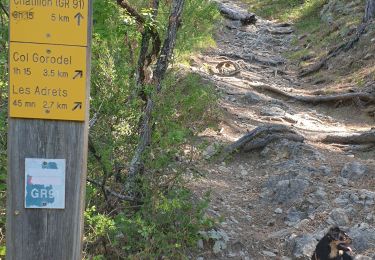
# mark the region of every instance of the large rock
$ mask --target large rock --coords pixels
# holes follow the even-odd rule
[[[315,167],[309,164],[309,160],[306,161],[302,159],[292,159],[290,160],[284,160],[280,162],[276,162],[273,166],[275,169],[273,173],[275,174],[273,175],[289,175],[287,176],[293,175],[293,176],[302,178],[309,179],[312,177],[329,176],[332,174],[329,167],[325,167],[321,166],[319,167]],[[287,156],[289,155],[284,155],[280,151],[280,156]],[[279,156],[276,160],[281,159]]]
[[[294,207],[290,207],[292,208],[288,209],[287,214],[285,218],[285,223],[289,225],[294,225],[296,223],[300,222],[301,220],[302,219],[307,217],[307,214],[304,212],[298,210]]]
[[[367,167],[359,162],[355,162],[357,161],[353,162],[346,163],[340,173],[341,177],[346,178],[352,180],[356,180],[361,178],[364,177],[367,171]]]
[[[287,113],[281,108],[276,106],[273,106],[269,107],[265,107],[261,110],[260,114],[263,116],[277,116],[275,117],[282,116],[283,116]]]
[[[370,249],[374,249],[375,241],[375,228],[371,227],[367,224],[366,223],[362,223],[357,226],[352,228],[348,231],[349,236],[350,235],[353,240],[353,246],[356,250],[358,253],[362,253]]]
[[[305,191],[309,187],[309,183],[307,180],[299,178],[288,178],[284,180],[274,181],[269,182],[265,188],[262,191],[261,197],[271,202],[279,204],[289,204],[296,201],[301,200]]]
[[[349,205],[350,204],[359,204],[365,206],[373,206],[375,203],[375,192],[374,192],[364,189],[360,190],[346,190],[341,193],[335,200],[336,203],[343,207],[345,207]]]
[[[211,144],[203,151],[203,154],[202,154],[205,159],[209,159],[210,158],[217,153],[217,152],[220,148],[220,144],[216,142]]]
[[[242,100],[247,103],[250,104],[256,104],[262,101],[267,101],[266,97],[260,95],[254,92],[248,92],[243,96]]]
[[[293,160],[298,160],[302,164],[306,165],[306,163],[303,163],[302,160],[306,162],[306,161],[311,160],[316,161],[320,161],[320,162],[325,160],[324,156],[320,153],[314,148],[309,145],[303,143],[290,141],[285,139],[267,145],[261,152],[261,156],[274,160],[286,159]]]
[[[302,235],[301,237],[297,237],[294,239],[293,254],[293,259],[310,259],[313,253],[318,242],[316,238],[314,236],[308,235]]]
[[[345,210],[341,208],[337,208],[333,210],[332,210],[327,221],[327,222],[333,226],[347,226],[349,223],[349,219]]]
[[[322,9],[320,13],[321,19],[323,21],[329,24],[332,24],[334,21],[335,14],[344,14],[349,12],[347,11],[349,11],[345,5],[344,1],[340,0],[329,0],[329,1]]]
[[[324,189],[323,187],[317,187],[317,190],[313,193],[309,194],[308,198],[307,196],[307,201],[313,205],[322,204],[322,202],[326,201],[327,199],[327,194]]]

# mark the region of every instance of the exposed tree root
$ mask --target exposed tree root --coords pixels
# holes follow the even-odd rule
[[[235,62],[228,60],[224,60],[226,61],[219,62],[216,66],[218,73],[213,70],[210,67],[209,69],[211,74],[216,75],[228,77],[231,77],[236,75],[240,73],[241,71],[241,69],[239,65]],[[227,70],[231,67],[235,68],[234,69],[229,71]]]
[[[375,106],[370,106],[367,108],[365,108],[361,111],[365,112],[370,116],[375,117]]]
[[[340,135],[329,135],[325,137],[321,140],[321,142],[328,143],[351,144],[356,145],[360,144],[367,145],[371,144],[375,144],[375,129],[370,131],[356,134],[352,135],[348,135],[344,136]]]
[[[102,188],[102,190],[105,194],[105,196],[109,195],[117,198],[124,201],[136,202],[140,202],[139,201],[138,199],[131,196],[124,195],[120,193],[114,191],[108,187],[104,185],[100,182],[89,178],[87,178],[87,181],[101,188]]]
[[[369,23],[362,23],[357,29],[357,31],[355,37],[347,42],[344,43],[335,48],[330,51],[329,51],[328,55],[323,58],[317,63],[306,69],[301,71],[300,74],[301,77],[307,76],[314,73],[318,71],[324,66],[326,65],[327,61],[341,53],[343,51],[347,51],[353,47],[359,40],[363,33],[364,33],[366,28]]]
[[[230,145],[224,148],[219,157],[219,160],[223,160],[229,155],[233,153],[238,150],[240,150],[248,152],[252,150],[263,148],[271,142],[280,139],[288,139],[292,141],[300,142],[304,142],[304,137],[289,127],[282,125],[268,125],[266,126],[260,126],[249,132],[245,135]]]
[[[365,152],[373,151],[375,148],[375,143],[371,144],[355,145],[346,146],[348,147],[343,148],[344,151],[348,151]]]
[[[291,28],[280,27],[284,29],[277,28],[279,29],[272,29],[268,28],[267,31],[272,34],[277,35],[281,35],[290,34],[294,32],[295,31]]]
[[[256,140],[251,141],[244,145],[243,150],[243,151],[248,152],[253,150],[262,148],[269,144],[270,143],[276,140],[283,139],[287,139],[291,141],[298,142],[302,142],[304,141],[304,137],[298,134],[294,133],[278,133],[272,134],[274,133],[270,134],[269,134],[263,138]]]
[[[306,103],[310,103],[314,104],[332,102],[345,101],[354,99],[358,98],[359,99],[370,103],[375,101],[375,97],[373,94],[367,93],[348,93],[329,95],[320,96],[304,95],[294,95],[292,94],[279,89],[273,86],[268,85],[264,84],[250,84],[252,87],[260,89],[269,91],[286,97],[302,102]]]
[[[223,16],[231,20],[237,20],[241,22],[243,26],[244,25],[255,24],[257,20],[255,14],[241,11],[240,10],[236,10],[232,8],[227,5],[217,2],[219,10]]]
[[[265,147],[270,143],[276,140],[285,139],[296,142],[303,142],[307,139],[299,133],[287,126],[274,124],[272,125],[260,126],[249,132],[236,141],[224,148],[218,157],[220,161],[224,160],[227,156],[237,151],[247,152]],[[375,129],[370,131],[356,134],[343,136],[335,135],[329,135],[314,141],[325,143],[331,143],[347,145],[352,145],[353,149],[364,149],[369,150],[375,147]]]
[[[255,62],[257,62],[263,65],[270,66],[278,66],[284,64],[284,61],[280,59],[279,60],[273,59],[271,59],[257,55],[253,54],[246,54],[242,55],[235,53],[226,52],[222,52],[218,51],[220,52],[215,52],[215,54],[221,56],[225,56],[225,57],[239,60],[243,60],[250,63]]]

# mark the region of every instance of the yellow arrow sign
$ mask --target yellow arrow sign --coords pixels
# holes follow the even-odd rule
[[[87,46],[88,40],[88,0],[12,0],[10,3],[10,41],[23,42],[27,42],[46,43],[72,45]]]
[[[86,62],[86,48],[74,46],[64,46],[43,44],[21,43],[16,43],[12,42],[10,45],[9,58],[10,64],[9,109],[11,117],[49,119],[70,120],[84,121],[86,108],[86,75],[87,71]]]

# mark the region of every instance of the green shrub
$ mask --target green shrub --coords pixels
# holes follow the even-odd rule
[[[125,210],[115,218],[116,232],[112,235],[117,246],[122,248],[123,255],[118,256],[131,259],[167,259],[184,259],[186,251],[190,248],[194,248],[199,238],[199,231],[212,226],[212,221],[205,216],[204,211],[209,200],[200,201],[196,204],[191,201],[191,193],[187,189],[175,187],[163,193],[148,193],[145,202],[135,214],[132,210]]]
[[[204,216],[204,209],[207,205],[208,200],[192,201],[192,195],[184,186],[183,171],[178,170],[167,175],[167,167],[174,162],[175,156],[194,135],[209,124],[215,124],[217,110],[216,106],[217,100],[213,87],[203,83],[197,75],[176,76],[176,70],[171,70],[162,84],[162,93],[155,95],[155,108],[152,116],[153,128],[152,142],[146,155],[145,175],[139,181],[139,195],[142,200],[140,204],[134,203],[120,202],[111,197],[104,196],[100,188],[88,184],[86,197],[87,203],[85,233],[85,254],[87,259],[155,259],[162,256],[166,259],[183,259],[189,247],[194,247],[199,236],[198,231],[210,225],[211,221]],[[88,168],[88,176],[99,181],[106,179],[106,185],[119,192],[123,191],[123,181],[126,177],[126,168],[134,152],[139,136],[139,123],[144,105],[143,101],[138,99],[134,78],[141,36],[139,28],[129,16],[111,0],[94,0],[94,27],[92,57],[91,117],[96,118],[95,124],[90,128],[90,152]],[[179,31],[173,61],[177,61],[194,51],[212,44],[212,34],[213,23],[218,17],[218,12],[210,1],[194,0],[187,0],[182,24]],[[153,21],[147,8],[148,1],[140,0],[129,0],[146,18],[149,26],[154,26],[163,38],[167,25],[170,5],[170,1],[160,1],[161,6],[157,20]],[[168,185],[163,185],[166,179],[174,180]],[[149,86],[146,91],[153,92],[153,86]]]
[[[197,75],[193,74],[189,74],[180,79],[175,78],[171,75],[166,81],[162,94],[157,101],[157,106],[154,113],[155,126],[152,140],[153,140],[152,150],[156,158],[150,162],[150,167],[156,169],[164,167],[173,160],[181,145],[187,142],[196,134],[205,128],[211,126],[216,125],[219,112],[217,106],[217,95],[213,86],[202,82],[201,78]]]

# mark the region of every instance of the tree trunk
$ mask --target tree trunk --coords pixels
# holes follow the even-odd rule
[[[364,14],[363,22],[368,22],[370,20],[375,18],[375,0],[367,0],[365,11],[365,16]]]
[[[1,1],[0,3],[0,7],[1,9],[8,18],[9,18],[8,7],[5,7],[3,3]]]
[[[172,3],[172,7],[169,19],[167,34],[162,47],[153,75],[153,82],[156,88],[157,92],[160,92],[161,88],[161,82],[163,79],[166,71],[168,67],[169,61],[174,49],[177,36],[177,32],[179,27],[181,23],[181,19],[184,3],[185,0],[174,0]]]
[[[128,177],[124,187],[125,191],[132,197],[136,196],[136,181],[138,176],[141,171],[143,164],[143,156],[147,147],[151,144],[152,124],[152,113],[154,106],[152,95],[150,95],[146,97],[147,99],[147,104],[143,114],[139,141],[135,152],[128,168]],[[161,89],[161,83],[168,67],[169,61],[174,49],[178,30],[181,20],[182,12],[185,0],[173,0],[166,37],[157,62],[155,70],[153,74],[153,84],[157,93],[159,93]]]

